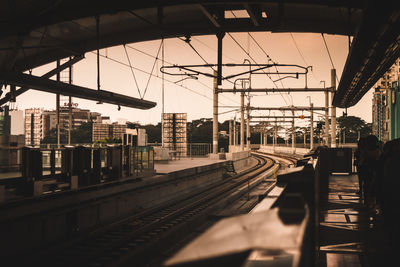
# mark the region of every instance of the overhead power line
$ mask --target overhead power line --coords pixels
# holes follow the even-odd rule
[[[333,69],[336,69],[333,62],[329,49],[326,42],[325,37],[323,33],[321,33],[321,35],[323,39],[325,46],[326,49],[331,63]],[[336,74],[336,79],[339,84],[339,81],[337,76]]]
[[[305,59],[301,51],[298,46],[296,41],[292,33],[290,33],[291,37],[296,48],[299,54],[306,66],[310,66],[309,65]],[[319,83],[319,81],[316,76],[312,68],[311,71],[316,82]]]

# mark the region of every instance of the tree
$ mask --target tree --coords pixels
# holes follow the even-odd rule
[[[142,127],[143,128],[147,131],[146,132],[148,138],[148,142],[151,143],[160,143],[162,142],[161,137],[161,123],[159,123],[156,125],[148,124]]]
[[[77,144],[92,143],[92,131],[93,123],[91,122],[84,122],[84,123],[75,129],[74,128],[71,132],[71,143],[73,144]],[[41,140],[42,145],[43,144],[56,144],[57,142],[57,129],[55,128],[51,128],[47,136]],[[65,129],[61,128],[60,131],[60,143],[63,144],[67,144],[68,142],[68,131]]]
[[[356,143],[358,140],[358,135],[360,132],[360,137],[363,137],[368,135],[371,134],[372,130],[372,126],[370,123],[366,123],[365,121],[358,117],[354,116],[342,116],[338,118],[337,119],[338,127],[340,131],[340,133],[345,133],[346,141],[348,143]]]

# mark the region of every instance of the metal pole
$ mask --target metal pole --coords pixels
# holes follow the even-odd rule
[[[236,125],[236,116],[233,121],[233,145],[236,146],[237,144],[237,135],[236,130],[237,132]]]
[[[214,80],[214,84],[213,105],[213,154],[217,154],[218,152],[218,95],[217,90],[218,84],[216,76],[217,76],[217,72],[215,70],[214,72],[214,76],[215,76]]]
[[[71,139],[72,121],[72,98],[73,97],[69,96],[69,102],[68,106],[69,108],[69,112],[68,135],[68,145],[72,144],[71,143]],[[69,83],[72,84],[72,64],[69,68]],[[72,59],[70,56],[70,60]]]
[[[334,94],[334,92],[331,92],[331,147],[335,148],[336,146],[336,108],[333,104]],[[336,71],[337,70],[333,69],[331,71],[331,87],[333,87],[335,91],[336,89]]]
[[[229,133],[229,143],[228,143],[230,147],[232,144],[232,120],[229,120],[229,131],[228,129]],[[229,151],[229,146],[228,149]]]
[[[314,147],[314,131],[313,122],[314,124],[313,117],[313,103],[310,103],[311,108],[310,119],[310,149],[313,149]]]
[[[327,91],[323,94],[325,94],[325,109],[326,107],[325,114],[325,130],[324,134],[325,144],[329,146],[329,94]]]
[[[60,147],[60,94],[56,94],[56,122],[57,140],[57,147]],[[60,83],[60,73],[57,73],[56,78],[58,83],[59,81]],[[61,67],[60,66],[60,60],[57,60],[56,65],[57,63],[57,68]]]
[[[295,150],[295,142],[296,144],[295,135],[295,123],[293,118],[292,123],[292,151],[294,154]],[[292,111],[292,114],[294,118],[294,111]]]
[[[240,134],[240,150],[243,151],[244,151],[244,92],[242,92],[241,95],[241,117]]]
[[[250,142],[251,144],[250,139],[251,135],[250,130],[250,108],[249,110],[250,102],[250,98],[248,103],[247,110],[247,116],[246,133],[246,140],[247,138],[246,147],[249,151],[250,149]]]
[[[161,72],[162,80],[162,109],[161,124],[162,122],[161,129],[161,135],[162,141],[161,139],[163,149],[164,147],[164,127],[164,111],[165,113],[164,106],[164,72]],[[164,67],[164,40],[162,37],[162,67]]]

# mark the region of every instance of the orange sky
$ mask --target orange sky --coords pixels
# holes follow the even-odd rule
[[[313,66],[313,71],[308,77],[308,87],[322,87],[321,79],[326,81],[326,86],[330,86],[330,69],[332,68],[321,34],[295,33],[264,33],[251,33],[264,50],[275,62],[283,64],[296,64],[304,66],[309,65]],[[188,79],[178,85],[171,82],[165,81],[165,112],[183,112],[188,114],[188,120],[212,117],[212,79],[202,76],[198,80]],[[94,102],[78,99],[73,99],[80,107],[100,112],[105,116],[109,116],[114,120],[122,118],[143,123],[156,123],[160,121],[161,113],[161,74],[158,70],[162,62],[158,62],[153,72],[157,77],[151,77],[144,99],[157,102],[157,107],[145,111],[122,107],[120,112],[116,106],[107,104],[98,105]],[[107,90],[135,97],[140,97],[137,88],[129,68],[105,58],[101,58],[101,89]],[[203,64],[202,60],[186,43],[181,40],[175,38],[165,40],[165,61],[175,64]],[[288,95],[258,93],[250,99],[253,106],[284,106],[291,104],[302,106],[309,105],[308,93],[299,93]],[[96,57],[95,53],[86,53],[86,59],[74,65],[73,82],[79,85],[97,89]],[[326,35],[326,39],[339,80],[344,66],[348,51],[348,40],[346,36]],[[55,95],[36,91],[30,91],[17,98],[17,104],[20,109],[35,107],[42,107],[46,109],[55,109]],[[208,63],[216,63],[216,53],[217,41],[215,36],[204,36],[192,37],[191,43]],[[223,63],[243,63],[244,58],[249,58],[243,50],[226,34],[223,41]],[[232,35],[258,63],[267,63],[267,59],[264,53],[246,33],[233,33]],[[372,119],[372,94],[370,90],[358,104],[348,110],[348,114],[360,117],[370,123]],[[155,59],[132,49],[127,48],[132,65],[146,72],[150,72]],[[101,50],[101,54],[128,64],[127,56],[122,46]],[[160,44],[160,40],[131,44],[129,45],[133,47],[155,56]],[[252,81],[252,87],[275,87],[270,79],[263,75],[254,75]],[[238,106],[240,102],[238,94],[222,94],[220,98],[220,105]],[[138,70],[134,71],[142,96],[148,83],[149,75]],[[304,77],[297,79],[284,79],[282,84],[286,87],[304,87]],[[311,100],[315,106],[324,106],[324,93],[312,93]],[[39,75],[54,67],[55,63],[33,70],[33,75]],[[246,70],[247,68],[237,69],[223,69],[223,75]],[[221,114],[219,118],[220,122],[232,118],[234,113]],[[169,81],[177,81],[184,77],[166,76]],[[222,88],[231,88],[232,84],[224,82]],[[254,111],[254,115],[268,114],[268,112],[258,112]],[[302,55],[303,59],[295,46],[292,35]],[[231,109],[220,108],[220,113]],[[338,109],[337,116],[341,116],[342,110]],[[276,83],[281,87],[281,82]]]

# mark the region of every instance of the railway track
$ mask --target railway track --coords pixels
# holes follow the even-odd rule
[[[163,249],[173,238],[180,234],[188,223],[200,223],[202,217],[220,207],[225,203],[234,199],[236,194],[257,180],[261,174],[270,169],[274,164],[269,156],[254,152],[253,156],[257,158],[258,162],[257,166],[232,179],[226,179],[222,182],[187,198],[153,210],[140,213],[108,226],[89,235],[85,239],[63,248],[58,251],[54,251],[43,260],[43,256],[33,261],[29,259],[29,265],[37,263],[43,266],[84,266],[122,266],[132,264],[136,266],[145,265],[154,251]]]

